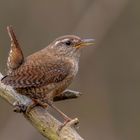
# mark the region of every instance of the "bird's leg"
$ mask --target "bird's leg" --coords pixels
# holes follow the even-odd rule
[[[72,126],[76,126],[79,122],[80,121],[76,118],[77,119],[72,119],[70,118],[60,110],[55,106],[54,106],[53,102],[47,99],[44,101],[51,107],[55,110],[62,116],[63,116],[64,120],[64,123],[63,124],[59,126],[58,131],[60,131],[64,126],[68,124],[68,125]]]
[[[71,118],[70,118],[64,113],[54,105],[52,101],[46,100],[48,101],[46,101],[48,105],[58,112],[61,116],[62,115],[66,123],[72,120]]]
[[[35,106],[39,105],[38,101],[36,100],[31,100],[33,101],[29,104],[28,105],[25,112],[27,115]]]

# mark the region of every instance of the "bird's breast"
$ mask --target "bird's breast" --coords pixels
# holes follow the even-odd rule
[[[72,61],[71,64],[72,62],[71,74],[75,77],[78,72],[79,66],[77,61]]]

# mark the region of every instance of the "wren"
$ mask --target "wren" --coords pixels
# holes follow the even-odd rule
[[[18,93],[27,96],[32,99],[35,103],[37,103],[45,108],[48,104],[49,105],[63,115],[64,118],[66,122],[70,121],[70,118],[68,117],[51,103],[54,97],[59,95],[61,93],[69,86],[76,75],[78,71],[78,67],[81,47],[82,48],[94,44],[94,39],[81,39],[80,37],[73,35],[66,35],[58,38],[51,43],[46,47],[43,49],[39,51],[34,53],[26,58],[24,58],[22,51],[11,26],[6,27],[11,40],[11,47],[7,63],[7,75],[3,77],[1,81],[6,85],[9,85],[13,87],[17,92]]]

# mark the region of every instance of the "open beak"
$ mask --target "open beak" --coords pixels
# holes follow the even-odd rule
[[[84,40],[80,40],[82,41],[77,45],[74,47],[78,48],[82,48],[88,46],[90,46],[95,44],[95,39],[82,39]]]

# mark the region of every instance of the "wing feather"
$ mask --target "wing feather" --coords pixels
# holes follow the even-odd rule
[[[8,75],[7,75],[1,80],[4,84],[9,85],[15,88],[35,87],[39,87],[50,84],[51,83],[56,83],[61,81],[69,75],[70,68],[70,64],[69,63],[61,62],[62,63],[57,63],[49,65],[38,66],[32,65],[24,65],[20,67],[19,68]]]

